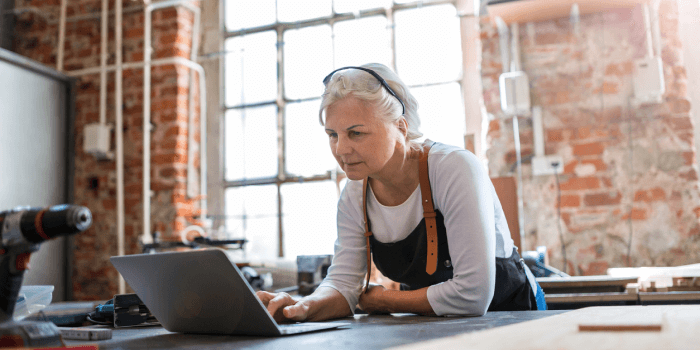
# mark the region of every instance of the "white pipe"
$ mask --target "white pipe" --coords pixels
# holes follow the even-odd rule
[[[145,8],[144,52],[143,89],[143,233],[141,241],[144,243],[152,243],[152,237],[150,231],[150,217],[151,213],[150,204],[150,135],[151,130],[150,119],[150,111],[151,103],[150,99],[151,91],[151,57],[152,53],[151,40],[151,8],[152,4],[148,4]]]
[[[519,25],[516,21],[511,24],[511,39],[512,71],[521,71],[520,53],[519,42]]]
[[[67,0],[61,0],[60,14],[59,25],[59,38],[58,42],[57,63],[57,71],[63,71],[64,61],[64,56],[65,34],[66,15],[67,7]]]
[[[504,74],[510,71],[510,59],[509,54],[510,52],[508,42],[509,42],[508,37],[509,34],[507,26],[501,17],[496,17],[495,21],[497,25],[499,34],[499,44],[501,55],[503,70]]]
[[[660,2],[657,0],[652,1],[653,8],[651,10],[651,14],[652,20],[651,22],[654,41],[655,54],[659,57],[661,57],[661,37],[659,21],[659,10]]]
[[[117,241],[118,255],[122,257],[125,253],[125,235],[124,228],[125,224],[124,181],[124,162],[123,139],[123,82],[122,53],[122,18],[123,12],[121,0],[117,0],[115,7],[115,38],[116,54],[115,93],[115,97],[116,151],[117,189]],[[125,281],[120,274],[119,281],[119,294],[126,294]]]
[[[650,13],[648,4],[644,3],[642,7],[645,27],[646,41],[647,57],[654,57],[654,53],[652,36],[652,32],[650,20]]]
[[[190,70],[189,84],[188,89],[188,104],[189,108],[188,123],[188,158],[187,181],[187,193],[189,197],[196,197],[192,183],[194,180],[195,171],[194,166],[194,160],[195,150],[193,146],[194,144],[194,102],[193,83],[195,76],[194,70]],[[190,60],[194,62],[197,61],[199,40],[198,40],[201,17],[199,8],[196,9],[194,19],[191,51]],[[201,218],[204,219],[205,214],[203,209],[201,213]],[[201,192],[202,195],[206,195],[206,192]]]
[[[108,20],[108,0],[102,0],[101,27],[101,58],[100,69],[100,104],[99,109],[100,125],[104,126],[106,123],[106,110],[107,88],[107,79],[105,67],[107,63],[108,53],[107,55]]]
[[[543,130],[542,109],[539,105],[532,108],[533,128],[533,138],[535,149],[535,157],[541,157],[545,155],[544,143]]]

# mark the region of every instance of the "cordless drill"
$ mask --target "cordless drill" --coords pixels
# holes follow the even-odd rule
[[[21,321],[16,323],[13,319],[13,313],[22,283],[24,273],[29,267],[30,254],[38,250],[42,242],[61,236],[74,234],[84,231],[89,228],[92,222],[92,215],[89,209],[83,206],[67,205],[63,204],[46,208],[19,207],[8,211],[0,211],[0,347],[12,346],[16,347],[29,346],[62,346],[60,332],[52,322]]]

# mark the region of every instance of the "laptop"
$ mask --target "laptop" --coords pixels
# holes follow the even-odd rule
[[[289,324],[278,324],[264,306],[235,264],[231,262],[224,251],[217,249],[205,249],[181,252],[168,252],[153,254],[140,254],[109,258],[111,262],[135,291],[146,306],[166,330],[173,332],[215,334],[275,336],[294,334],[336,328],[351,324],[346,322],[309,322]]]

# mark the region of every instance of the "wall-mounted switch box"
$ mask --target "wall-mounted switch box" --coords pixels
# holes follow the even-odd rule
[[[556,155],[550,155],[546,156],[536,156],[532,158],[532,166],[533,176],[547,175],[562,174],[564,168],[562,156]]]
[[[499,83],[501,106],[502,111],[508,116],[512,116],[516,115],[521,116],[525,116],[530,115],[530,106],[531,108],[530,97],[529,82],[527,74],[521,71],[502,73],[499,78]]]
[[[645,104],[662,103],[665,91],[665,82],[663,72],[662,60],[658,57],[647,57],[634,62],[634,73],[633,78],[634,98],[635,102],[641,104]]]
[[[87,153],[91,154],[100,160],[113,158],[113,152],[110,151],[112,126],[96,123],[85,125],[84,132],[84,139],[83,150]]]

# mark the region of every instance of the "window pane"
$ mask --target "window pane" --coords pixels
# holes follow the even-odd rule
[[[421,131],[425,137],[435,141],[452,145],[464,148],[464,136],[466,129],[466,124],[462,93],[458,83],[450,83],[448,84],[410,89],[418,101],[419,108],[418,112],[421,119]]]
[[[310,19],[331,16],[331,0],[305,0],[301,1],[297,0],[277,0],[278,10],[278,18],[280,22],[293,22]]]
[[[448,5],[427,6],[414,9],[395,12],[396,56],[397,72],[404,82],[410,85],[454,81],[460,78],[462,70],[462,58],[459,22],[454,5]]]
[[[336,168],[337,163],[331,153],[326,133],[318,120],[318,111],[320,104],[320,99],[305,102],[288,104],[286,108],[285,129],[286,127],[285,137],[286,167],[289,174],[306,176],[323,174]]]
[[[384,64],[389,66],[391,62],[391,50],[390,33],[387,28],[387,21],[385,16],[375,16],[359,19],[339,22],[335,24],[334,29],[335,67],[338,68],[346,66],[358,66],[367,63],[375,62]]]
[[[333,248],[337,235],[336,220],[338,196],[335,181],[324,181],[296,184],[285,184],[281,186],[284,238],[284,250],[286,258],[294,258],[299,255],[333,254]]]
[[[276,46],[277,36],[275,30],[261,33],[236,37],[226,40],[226,65],[225,69],[226,79],[226,105],[231,106],[268,101],[275,101],[277,94],[277,57]]]
[[[335,12],[338,13],[357,12],[362,10],[391,7],[392,1],[390,0],[335,0],[333,1]]]
[[[286,31],[284,35],[284,57],[285,93],[288,99],[296,99],[320,96],[323,91],[323,78],[332,71],[332,52],[331,29],[329,25],[323,25]]]
[[[225,3],[225,20],[226,28],[230,31],[261,26],[274,23],[276,19],[275,0],[227,0]]]
[[[233,239],[244,238],[248,240],[244,247],[246,258],[251,260],[272,259],[278,256],[278,239],[279,235],[277,214],[278,206],[277,185],[272,185],[236,187],[226,189],[226,227],[228,237]]]
[[[277,148],[277,106],[266,106],[264,107],[230,110],[226,112],[225,129],[226,127],[225,142],[226,146],[225,151],[226,162],[225,166],[226,180],[276,176],[278,167]]]

